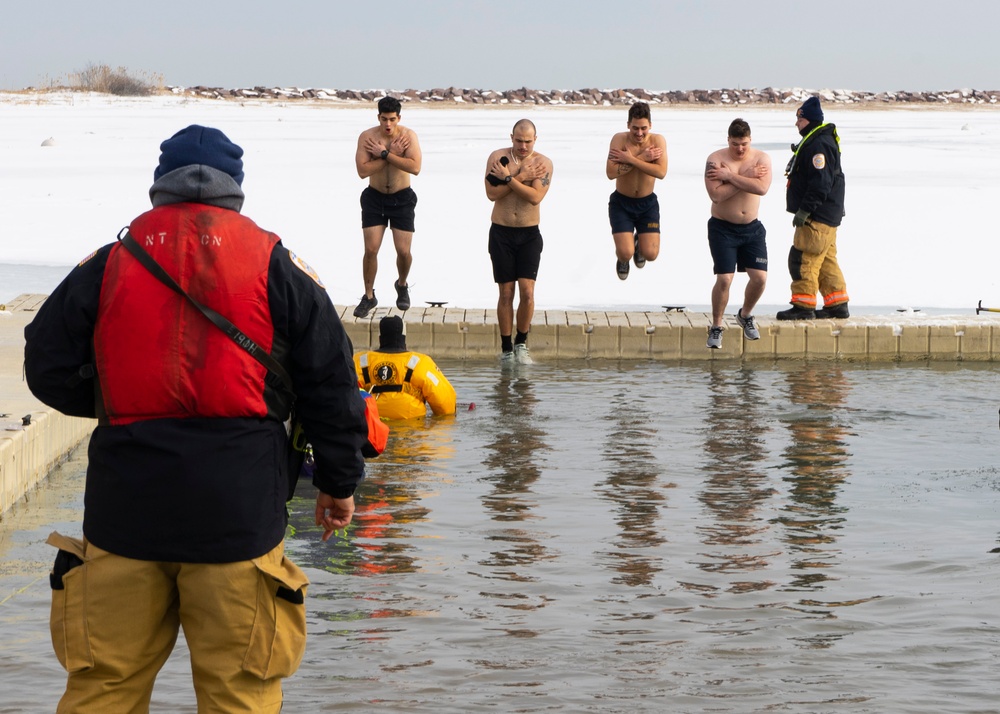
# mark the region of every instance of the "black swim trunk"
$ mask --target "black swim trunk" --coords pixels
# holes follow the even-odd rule
[[[714,264],[714,274],[729,274],[737,271],[744,272],[749,268],[766,271],[768,262],[766,243],[766,230],[758,218],[747,224],[737,224],[713,217],[708,220],[708,241]]]
[[[651,233],[660,234],[660,219],[658,201],[655,192],[640,198],[629,197],[615,190],[609,198],[608,210],[612,233],[636,233],[640,234]]]
[[[536,280],[543,246],[543,241],[538,226],[522,227],[509,227],[492,223],[489,234],[489,252],[493,266],[493,275],[496,283],[509,283],[521,278]]]
[[[362,211],[362,228],[380,225],[398,229],[404,231],[411,232],[415,231],[414,222],[417,197],[412,188],[408,187],[392,194],[384,194],[369,186],[362,192],[360,200]]]

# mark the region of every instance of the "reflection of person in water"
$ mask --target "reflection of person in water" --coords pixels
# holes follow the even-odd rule
[[[345,575],[369,575],[416,572],[420,567],[415,555],[413,524],[426,522],[431,512],[424,500],[447,476],[447,462],[453,458],[455,450],[452,444],[455,421],[448,420],[407,421],[394,422],[385,454],[366,464],[366,478],[358,488],[358,504],[351,526],[335,535],[323,548],[315,548],[310,542],[292,537],[298,557],[310,566]],[[308,491],[302,490],[303,498],[297,497],[290,503],[290,523],[294,529],[305,528],[308,503],[304,498]]]
[[[380,320],[379,350],[360,352],[354,356],[356,371],[363,387],[376,397],[380,416],[386,419],[411,419],[426,416],[426,403],[436,416],[454,414],[456,410],[456,392],[430,356],[407,350],[403,320],[397,316],[387,316]]]
[[[493,485],[493,492],[483,497],[484,506],[495,521],[511,522],[512,526],[490,537],[507,550],[494,551],[491,558],[481,564],[503,570],[502,576],[517,580],[525,577],[512,569],[547,557],[545,548],[528,529],[514,527],[514,523],[528,520],[537,503],[531,496],[531,488],[542,472],[537,461],[548,448],[545,431],[539,427],[539,421],[534,412],[538,401],[531,382],[522,376],[504,373],[497,380],[492,401],[497,416],[485,424],[486,437],[484,465],[490,472],[483,480]]]
[[[761,462],[768,456],[763,444],[768,427],[761,411],[762,398],[756,370],[751,367],[712,367],[709,385],[709,407],[706,411],[705,465],[706,479],[698,497],[714,519],[699,528],[702,542],[716,550],[710,554],[710,561],[698,563],[703,570],[720,573],[738,574],[743,579],[748,572],[766,569],[768,552],[755,553],[753,548],[762,542],[759,534],[768,527],[757,515],[760,508],[774,494]],[[730,584],[730,589],[737,591],[763,590],[773,586],[772,582],[741,579]]]
[[[605,419],[608,423],[604,456],[608,464],[608,476],[604,483],[603,493],[615,506],[615,521],[620,529],[613,548],[608,555],[617,574],[613,581],[630,586],[648,586],[662,569],[662,559],[654,554],[666,540],[659,522],[660,511],[666,499],[663,489],[671,486],[660,482],[663,472],[653,451],[658,441],[657,429],[650,425],[652,421],[642,402],[637,403],[633,395],[623,393],[616,396]]]
[[[786,417],[791,440],[784,453],[787,460],[785,467],[790,474],[784,478],[790,484],[789,503],[778,520],[786,529],[785,540],[797,554],[794,565],[796,575],[792,588],[820,589],[829,576],[823,571],[829,567],[836,552],[831,546],[835,541],[835,532],[844,521],[844,507],[837,506],[836,499],[842,483],[850,474],[846,466],[849,454],[846,448],[847,427],[842,421],[842,410],[849,393],[849,384],[838,364],[820,365],[808,363],[787,373],[788,395],[791,403],[803,409]]]

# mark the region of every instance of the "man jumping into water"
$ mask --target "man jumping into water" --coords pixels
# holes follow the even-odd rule
[[[617,184],[609,200],[609,215],[617,258],[616,271],[619,279],[626,280],[630,271],[629,261],[633,260],[637,268],[643,268],[647,260],[652,261],[658,257],[660,244],[660,223],[658,199],[653,191],[655,180],[665,178],[668,163],[666,142],[663,136],[651,132],[651,120],[649,104],[639,101],[628,108],[628,131],[615,134],[611,140],[606,167],[606,176]]]

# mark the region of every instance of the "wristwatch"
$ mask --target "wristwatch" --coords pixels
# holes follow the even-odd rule
[[[383,149],[380,155],[381,159],[386,160],[389,153],[388,149]]]
[[[503,182],[506,184],[510,184],[512,180],[512,176],[508,175],[504,177]]]

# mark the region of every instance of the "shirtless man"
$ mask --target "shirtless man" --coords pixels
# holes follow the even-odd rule
[[[651,121],[649,104],[637,101],[628,109],[628,131],[615,134],[611,141],[606,167],[607,177],[616,181],[616,189],[609,199],[609,216],[617,257],[616,271],[619,279],[624,280],[629,276],[629,261],[634,260],[636,268],[643,268],[647,260],[654,260],[658,257],[660,242],[659,207],[656,195],[653,191],[655,180],[665,178],[668,163],[666,142],[662,135],[651,133]]]
[[[354,312],[355,317],[365,317],[378,303],[373,290],[378,267],[378,255],[387,225],[391,229],[396,255],[398,278],[393,284],[397,293],[396,308],[404,311],[411,307],[407,279],[412,261],[411,245],[414,228],[414,215],[417,198],[410,185],[410,176],[419,174],[422,156],[416,133],[400,124],[401,103],[393,97],[383,97],[378,103],[378,125],[366,130],[359,136],[356,155],[356,164],[359,177],[369,179],[369,185],[361,194],[362,222],[364,242],[363,275],[365,292]]]
[[[493,204],[489,237],[489,251],[493,266],[494,279],[499,288],[497,314],[502,344],[501,365],[506,366],[514,364],[532,364],[526,341],[534,311],[534,290],[543,244],[538,226],[540,213],[539,205],[548,192],[553,171],[552,160],[534,151],[537,130],[529,119],[521,119],[514,125],[511,135],[512,146],[493,151],[488,159],[484,184],[487,196]],[[516,321],[517,332],[512,342],[515,314],[513,304],[516,286],[519,293]]]
[[[712,321],[706,347],[717,349],[722,346],[723,316],[728,302],[730,287],[736,271],[746,272],[748,277],[743,303],[735,318],[747,340],[757,340],[760,336],[752,314],[753,309],[764,292],[767,274],[766,230],[758,219],[760,197],[766,194],[771,184],[771,160],[767,153],[751,148],[751,131],[747,122],[737,117],[728,129],[728,147],[711,153],[706,162],[705,183],[712,205],[708,228],[709,245],[713,258],[716,281],[712,291]]]

